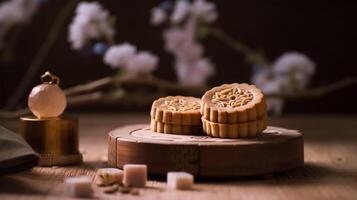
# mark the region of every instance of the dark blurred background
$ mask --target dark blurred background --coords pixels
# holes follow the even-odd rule
[[[284,52],[293,50],[302,52],[309,56],[317,65],[316,73],[313,78],[312,87],[328,84],[346,77],[357,76],[356,54],[357,40],[357,1],[314,1],[286,0],[264,1],[252,0],[248,1],[228,0],[216,1],[219,14],[219,18],[216,24],[231,35],[255,48],[263,48],[269,58],[273,60]],[[175,79],[173,67],[173,57],[163,50],[162,28],[151,26],[149,22],[151,8],[158,5],[161,1],[153,0],[132,0],[128,1],[112,0],[100,1],[116,18],[117,33],[115,38],[118,43],[128,41],[143,50],[149,50],[160,56],[159,69],[154,73],[159,77],[170,80]],[[0,107],[3,107],[21,79],[54,23],[57,16],[67,0],[50,0],[43,4],[31,23],[20,33],[10,62],[0,63]],[[69,17],[66,21],[66,26],[61,29],[60,37],[56,39],[55,44],[46,58],[37,74],[38,78],[45,70],[50,70],[61,78],[61,87],[65,88],[109,75],[115,72],[103,64],[100,56],[87,56],[71,49],[67,39],[68,25],[73,17]],[[209,37],[204,42],[206,49],[206,53],[216,65],[216,74],[208,81],[211,86],[223,83],[238,82],[250,82],[251,66],[245,63],[242,55],[238,54],[214,38]],[[288,101],[284,112],[302,112],[307,113],[318,112],[357,113],[357,86],[352,86],[319,98],[312,98],[293,101]],[[26,93],[27,95],[32,87],[40,82],[39,78],[34,81]],[[26,96],[22,102],[22,106],[26,106]]]

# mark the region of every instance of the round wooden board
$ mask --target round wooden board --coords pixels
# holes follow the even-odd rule
[[[300,132],[277,127],[268,127],[262,134],[255,138],[239,139],[226,139],[214,138],[207,136],[199,136],[164,134],[151,131],[148,124],[141,124],[137,125],[132,125],[116,129],[109,133],[108,148],[108,163],[114,167],[122,168],[124,164],[147,164],[149,173],[152,174],[164,175],[169,171],[186,171],[195,175],[205,177],[249,176],[271,173],[289,170],[302,167],[304,162],[303,136]]]

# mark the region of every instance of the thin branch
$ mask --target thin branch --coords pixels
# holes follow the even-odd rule
[[[105,77],[88,83],[77,85],[70,88],[64,90],[65,94],[68,96],[70,96],[88,92],[101,89],[108,86],[113,85],[115,82],[115,78],[113,77]]]
[[[68,96],[67,100],[68,102],[68,108],[72,108],[87,105],[96,105],[100,104],[121,106],[126,105],[149,105],[152,101],[160,96],[165,95],[165,92],[158,91],[160,92],[148,95],[144,95],[141,93],[121,93],[118,95],[118,93],[89,90],[90,89],[97,89],[102,87],[104,83],[109,83],[107,82],[97,80],[98,85],[84,84],[83,85],[74,87],[68,91],[74,91],[73,88],[77,88],[76,92],[81,93],[76,95]],[[331,84],[311,89],[304,90],[293,94],[270,94],[266,95],[267,98],[276,97],[294,100],[304,98],[309,98],[320,97],[344,88],[357,84],[357,77],[351,77]],[[206,88],[202,88],[200,89],[180,86],[176,84],[155,78],[149,79],[127,79],[126,81],[122,80],[121,84],[140,84],[143,86],[154,86],[163,89],[163,91],[169,91],[176,94],[187,95],[195,95],[197,96],[202,95],[202,91],[206,90]],[[17,111],[0,111],[0,118],[17,118],[30,113],[29,109],[25,108]],[[113,77],[108,77],[100,80],[108,80]]]
[[[24,77],[15,91],[7,103],[6,108],[12,109],[16,106],[23,96],[25,92],[31,84],[31,82],[36,75],[44,60],[53,46],[57,39],[59,34],[61,33],[61,30],[65,23],[67,18],[71,15],[74,8],[79,0],[69,0],[63,8],[53,24],[53,27],[51,27],[50,31],[31,64],[28,69]]]
[[[127,78],[107,77],[88,83],[75,86],[64,90],[64,91],[67,96],[67,102],[68,108],[71,108],[91,104],[113,104],[117,105],[128,104],[148,104],[151,102],[145,101],[140,101],[140,99],[149,99],[152,101],[156,98],[163,95],[178,94],[193,96],[200,96],[208,88],[204,87],[198,87],[184,86],[168,81],[149,76],[139,78]],[[126,97],[122,97],[114,92],[104,92],[103,89],[107,87],[112,87],[117,90],[124,85],[127,86],[135,86],[136,88],[140,88],[146,86],[157,88],[157,93],[153,93],[152,95],[144,95],[136,93],[125,93]],[[31,113],[27,107],[26,108],[15,111],[8,111],[0,110],[0,118],[17,118]],[[134,94],[135,98],[131,99]]]
[[[315,88],[310,89],[306,89],[302,91],[293,93],[291,94],[267,94],[266,96],[267,98],[272,97],[276,97],[285,99],[289,99],[293,100],[297,99],[308,98],[320,97],[339,90],[357,84],[357,77],[349,77],[351,78],[346,78],[336,82],[330,84]]]
[[[208,33],[216,38],[229,47],[235,50],[235,51],[243,53],[245,56],[247,61],[252,63],[255,64],[270,65],[271,62],[265,55],[258,51],[252,49],[247,45],[237,40],[229,35],[221,29],[219,28],[210,28]]]
[[[64,90],[64,91],[67,96],[71,96],[94,91],[100,90],[104,88],[111,87],[117,87],[124,84],[127,85],[140,85],[156,87],[162,92],[164,93],[168,91],[173,91],[177,93],[183,92],[185,93],[189,93],[193,95],[203,93],[206,89],[206,87],[201,87],[183,86],[176,83],[160,79],[150,76],[146,76],[139,79],[134,77],[129,78],[125,77],[117,78],[119,77],[106,77],[87,83],[78,85]]]

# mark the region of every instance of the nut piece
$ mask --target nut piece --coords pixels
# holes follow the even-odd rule
[[[114,184],[109,186],[104,187],[103,192],[108,193],[113,193],[118,191],[119,187],[119,185],[118,184]]]
[[[95,178],[95,183],[99,186],[106,186],[114,184],[122,184],[123,176],[123,171],[119,169],[115,168],[103,168],[97,170]]]

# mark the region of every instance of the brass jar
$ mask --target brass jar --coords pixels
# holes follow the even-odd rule
[[[74,118],[66,117],[62,117],[39,119],[33,116],[34,117],[22,117],[21,119],[20,132],[23,137],[31,146],[34,150],[40,154],[39,166],[54,166],[69,165],[78,164],[82,162],[83,158],[79,151],[78,132],[78,119]]]

